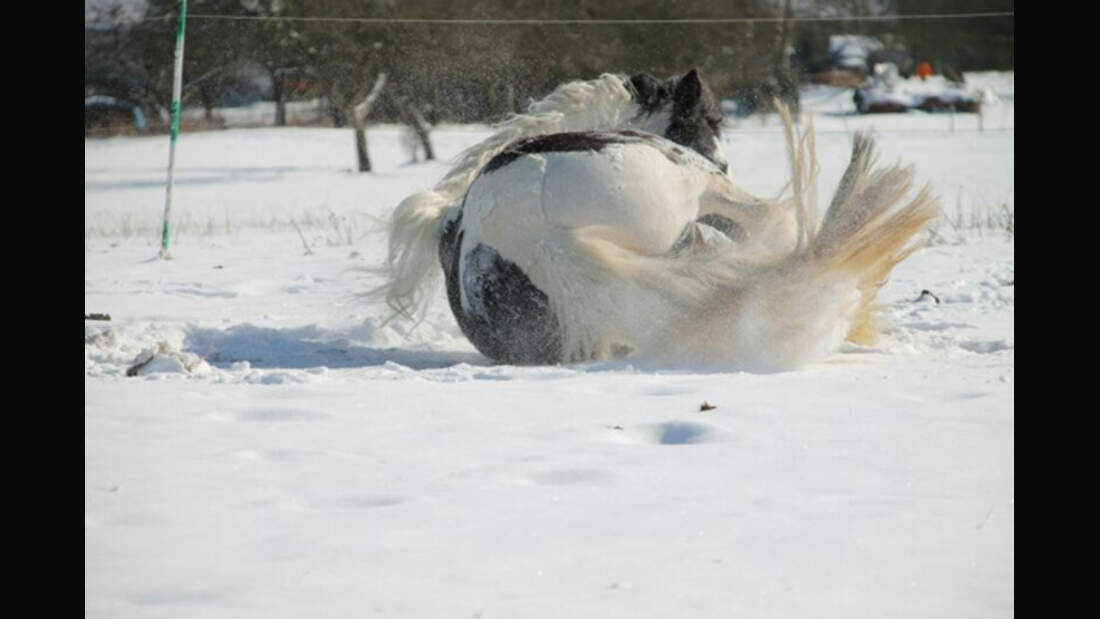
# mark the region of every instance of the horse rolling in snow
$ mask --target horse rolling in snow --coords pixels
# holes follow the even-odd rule
[[[849,165],[822,222],[817,220],[812,191],[815,173],[813,131],[798,137],[788,114],[782,108],[792,179],[789,200],[763,200],[739,189],[729,176],[720,138],[721,113],[713,96],[695,71],[662,82],[648,76],[605,75],[593,81],[565,83],[529,110],[502,123],[491,137],[462,154],[457,166],[432,190],[411,195],[397,207],[390,228],[386,300],[397,313],[412,317],[422,307],[441,267],[450,307],[462,331],[483,354],[501,363],[541,364],[627,358],[679,365],[717,365],[759,371],[793,369],[831,353],[845,338],[865,344],[875,338],[873,302],[877,289],[893,267],[915,249],[912,239],[937,213],[927,187],[900,207],[912,183],[912,170],[895,166],[873,171],[874,145],[867,135],[857,135]]]

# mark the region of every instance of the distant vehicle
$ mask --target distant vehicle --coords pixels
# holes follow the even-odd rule
[[[127,133],[143,133],[147,128],[146,116],[138,105],[126,100],[104,95],[94,95],[85,97],[84,120],[85,134],[100,132]]]
[[[907,79],[900,77],[897,67],[891,63],[879,63],[874,66],[873,76],[854,91],[853,99],[859,113],[898,113],[910,110],[970,112],[979,114],[982,98],[982,94],[962,83],[940,76],[930,74],[930,64],[924,72],[918,69],[917,77]]]

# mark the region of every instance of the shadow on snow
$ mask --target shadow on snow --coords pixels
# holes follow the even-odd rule
[[[391,362],[416,370],[445,368],[462,363],[473,365],[490,365],[490,361],[478,353],[458,351],[428,351],[393,348],[372,348],[355,344],[338,332],[326,331],[313,325],[287,329],[264,328],[246,324],[233,326],[225,330],[198,328],[191,328],[187,334],[187,351],[200,355],[212,366],[228,368],[232,363],[246,361],[255,369],[304,369],[317,367],[348,368],[375,366]]]

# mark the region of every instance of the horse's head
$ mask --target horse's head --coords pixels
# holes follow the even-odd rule
[[[721,140],[720,131],[724,117],[717,101],[710,89],[700,78],[697,70],[693,69],[684,75],[661,81],[647,74],[636,74],[629,79],[629,88],[644,117],[642,123],[646,130],[662,134],[671,140],[695,150],[716,164],[724,171],[729,170]]]

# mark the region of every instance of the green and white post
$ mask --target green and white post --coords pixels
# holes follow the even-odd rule
[[[186,22],[186,0],[180,0],[174,55],[174,74],[173,93],[171,105],[170,147],[167,176],[166,198],[163,221],[161,248],[158,256],[164,259],[169,259],[170,221],[170,216],[174,178],[174,169],[175,149],[179,128],[180,102],[181,97],[185,26]]]

